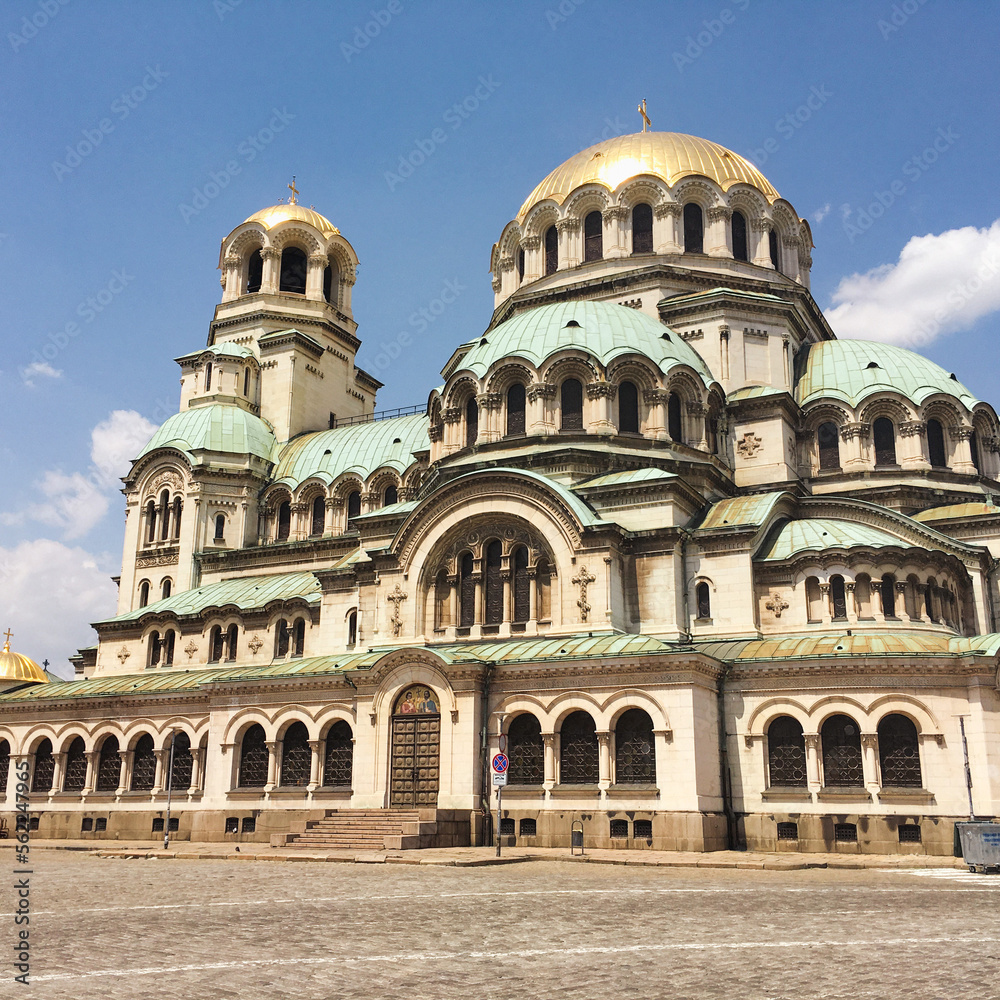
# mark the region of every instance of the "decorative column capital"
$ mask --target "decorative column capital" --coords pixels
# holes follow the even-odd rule
[[[661,219],[669,216],[675,218],[679,218],[682,213],[682,206],[674,202],[661,202],[654,207],[654,213],[655,217]]]
[[[589,399],[594,399],[605,398],[614,399],[617,391],[617,384],[606,382],[593,382],[587,384],[587,395]]]
[[[521,243],[521,248],[527,251],[533,251],[539,249],[540,245],[540,236],[536,235],[532,235],[522,238]]]

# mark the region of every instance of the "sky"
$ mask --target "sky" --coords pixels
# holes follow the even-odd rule
[[[0,5],[3,194],[0,215],[0,453],[7,481],[0,497],[0,630],[13,629],[13,648],[69,676],[68,655],[97,639],[89,623],[114,614],[124,523],[120,478],[153,429],[178,409],[179,371],[173,359],[203,345],[220,292],[219,242],[250,214],[286,198],[294,174],[301,200],[334,221],[362,261],[352,301],[362,343],[357,362],[384,382],[378,409],[424,403],[455,346],[481,333],[491,319],[490,248],[533,187],[559,163],[595,142],[642,128],[635,106],[644,97],[654,129],[701,135],[750,158],[814,230],[812,293],[839,336],[868,338],[918,349],[960,378],[978,397],[1000,403],[1000,374],[994,360],[1000,321],[1000,245],[998,4],[940,0],[844,2],[604,2],[600,0],[292,2],[260,0],[27,0]]]

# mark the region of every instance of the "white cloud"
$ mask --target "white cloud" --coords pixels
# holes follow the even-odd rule
[[[119,487],[119,481],[129,470],[131,461],[156,430],[156,426],[134,410],[114,410],[107,419],[95,426],[91,434],[92,443],[91,458],[97,478],[107,487]]]
[[[823,207],[817,210],[813,214],[813,219],[816,224],[820,224],[831,211],[831,203],[826,203]]]
[[[902,249],[897,262],[843,278],[832,296],[833,307],[826,315],[838,337],[867,339],[909,346],[923,345],[941,336],[967,329],[980,318],[1000,309],[1000,219],[987,228],[966,227],[911,239]]]
[[[10,549],[0,547],[0,602],[2,630],[11,629],[13,633],[11,648],[40,662],[48,658],[54,670],[64,676],[71,676],[71,668],[66,661],[79,647],[95,644],[97,637],[88,623],[113,615],[117,605],[117,590],[109,575],[109,570],[99,563],[111,564],[110,557],[97,557],[78,547],[70,547],[48,538],[24,542]]]
[[[50,378],[56,380],[62,378],[63,372],[52,367],[48,362],[40,361],[31,363],[31,364],[20,370],[20,374],[24,385],[30,388],[34,388],[36,379],[42,377]]]

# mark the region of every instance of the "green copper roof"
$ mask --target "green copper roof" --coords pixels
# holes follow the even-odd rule
[[[969,502],[933,508],[911,515],[913,519],[923,523],[928,523],[940,520],[959,519],[975,517],[990,516],[1000,514],[1000,507],[988,502]]]
[[[600,302],[573,301],[541,306],[521,313],[486,332],[460,362],[460,368],[470,370],[480,377],[496,362],[507,357],[518,356],[537,366],[557,352],[573,348],[586,351],[604,364],[621,355],[639,354],[651,359],[664,374],[679,364],[688,366],[698,373],[707,385],[713,382],[711,373],[700,357],[678,334],[639,310]]]
[[[363,479],[379,468],[388,467],[401,473],[414,463],[413,452],[430,448],[427,434],[428,418],[421,413],[408,416],[357,424],[340,428],[300,435],[282,448],[278,465],[273,475],[274,479],[295,486],[314,475],[328,484],[344,473],[353,472]]]
[[[234,606],[243,611],[264,608],[273,601],[300,598],[311,604],[318,604],[321,599],[321,588],[318,580],[310,571],[286,574],[263,576],[250,576],[224,581],[177,593],[149,605],[98,623],[134,621],[149,613],[172,613],[178,616],[198,614],[208,608]]]
[[[697,526],[697,530],[719,529],[724,528],[729,529],[742,526],[754,527],[762,524],[768,519],[777,502],[789,494],[782,491],[727,499],[717,502],[711,507],[702,521]]]
[[[879,529],[858,522],[831,518],[809,518],[789,521],[782,526],[768,548],[757,555],[759,560],[784,560],[799,552],[811,550],[820,551],[833,548],[850,548],[856,546],[884,547],[888,546],[913,547],[911,543]]]
[[[217,343],[183,355],[175,360],[179,361],[199,357],[205,353],[212,353],[217,356],[232,357],[242,359],[256,357],[251,349],[231,341],[221,343]]]
[[[757,661],[773,662],[784,660],[822,657],[853,658],[879,656],[939,656],[994,655],[1000,646],[1000,635],[993,634],[971,637],[950,636],[932,632],[910,632],[899,630],[855,631],[853,635],[837,634],[785,636],[775,638],[698,642],[696,648],[720,660],[732,662]]]
[[[748,385],[729,393],[726,396],[728,402],[737,402],[743,400],[762,398],[769,396],[785,395],[786,390],[777,388],[772,386],[756,385]]]
[[[241,455],[250,454],[270,462],[275,460],[277,447],[275,438],[267,422],[237,406],[228,404],[212,404],[190,408],[167,419],[155,433],[139,454],[137,459],[159,448],[171,447],[183,451],[193,460],[195,452],[203,451]]]
[[[918,405],[935,393],[945,393],[959,400],[970,410],[978,401],[969,390],[938,365],[911,351],[888,344],[856,340],[837,340],[808,345],[805,370],[795,389],[795,400],[801,405],[823,398],[839,399],[854,407],[870,395],[885,392],[897,392]]]
[[[657,481],[665,481],[676,479],[677,475],[668,471],[654,468],[642,468],[644,469],[629,470],[605,474],[577,484],[572,488],[576,490],[607,486],[619,486]]]

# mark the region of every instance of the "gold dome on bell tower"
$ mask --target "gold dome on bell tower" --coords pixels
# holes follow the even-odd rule
[[[23,655],[10,650],[11,631],[8,629],[5,634],[5,642],[0,653],[0,683],[13,681],[22,682],[48,683],[49,679],[43,668],[33,660]]]

